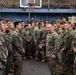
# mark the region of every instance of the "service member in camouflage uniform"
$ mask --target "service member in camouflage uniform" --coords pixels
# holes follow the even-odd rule
[[[37,38],[38,34],[37,36],[38,32],[38,22],[37,22],[35,27],[34,30],[34,38],[35,50],[35,56],[36,58],[36,54],[37,46]]]
[[[60,27],[58,31],[59,34],[58,35],[60,43],[62,42],[62,39],[61,41],[62,37],[61,38],[63,31],[62,27],[61,29]],[[62,61],[62,53],[61,49],[59,49],[58,56],[59,63],[61,64],[62,63],[61,59]]]
[[[65,59],[66,63],[65,61],[66,69],[66,75],[73,75],[73,66],[74,56],[71,45],[72,45],[72,42],[74,38],[75,33],[71,26],[71,24],[69,22],[65,24],[65,28],[67,31],[66,42],[65,40],[66,44],[66,49],[62,51],[66,52],[65,53],[65,57],[66,57]]]
[[[48,58],[48,62],[49,68],[52,74],[53,75],[63,75],[61,74],[60,74],[59,70],[58,72],[59,67],[57,54],[59,49],[59,43],[58,34],[55,32],[54,32],[51,24],[47,24],[46,28],[48,32],[47,36],[46,37],[46,57]]]
[[[6,64],[7,62],[7,57],[5,53],[4,42],[5,42],[4,38],[0,35],[0,59],[1,65],[0,66],[2,66],[2,68],[0,70],[0,75],[5,75]]]
[[[31,24],[31,28],[29,28],[31,33],[32,38],[31,41],[32,45],[31,46],[32,53],[31,51],[33,58],[35,55],[35,48],[34,37],[34,32],[35,26],[35,22],[32,22]]]
[[[35,52],[35,58],[36,62],[38,60],[40,60],[39,57],[38,45],[38,41],[40,36],[39,29],[40,31],[39,26],[40,23],[39,22],[36,28],[35,26],[34,33],[34,37],[35,49],[36,49]]]
[[[62,66],[65,74],[66,68],[66,52],[64,51],[66,48],[66,43],[67,31],[65,28],[65,24],[66,22],[65,21],[61,21],[60,24],[61,29],[62,27],[62,32],[59,37],[60,37],[59,41],[60,39],[60,49],[59,49],[61,54],[61,58],[60,63]]]
[[[47,34],[46,29],[42,23],[38,23],[40,24],[39,35],[40,35],[39,38],[38,43],[38,47],[40,54],[40,58],[43,63],[45,61],[46,51],[46,36]]]
[[[19,21],[15,21],[17,22],[14,22],[15,30],[13,34],[13,51],[14,65],[14,75],[21,75],[22,67],[22,55],[23,55],[25,51],[23,47],[23,41],[21,37],[20,32],[19,32],[21,28],[22,27],[20,22]]]
[[[24,29],[25,23],[24,21],[21,21],[21,25],[22,27],[20,31],[21,35],[22,35]]]
[[[11,21],[9,27],[8,25],[6,29],[6,33],[8,40],[7,39],[8,44],[7,42],[8,53],[8,57],[7,61],[6,72],[7,74],[6,75],[8,74],[9,75],[11,71],[12,73],[13,71],[13,66],[14,68],[13,59],[13,55],[12,42],[12,38],[14,30],[14,25]]]
[[[74,37],[74,38],[72,42],[72,49],[74,53],[74,67],[73,65],[74,69],[74,74],[72,75],[76,75],[76,31]]]
[[[76,23],[73,23],[72,25],[72,29],[75,30],[76,30]]]
[[[5,25],[5,28],[3,32],[2,31],[2,35],[5,41],[5,44],[8,50],[8,52],[6,52],[7,56],[11,54],[10,53],[12,54],[12,46],[11,41],[11,37],[9,33],[9,29],[5,22],[1,23]],[[6,64],[6,75],[8,75],[7,66]],[[7,57],[7,65],[8,63],[8,58],[10,57]]]
[[[6,26],[4,22],[2,24],[1,22],[0,29],[0,56],[1,54],[0,60],[2,64],[2,66],[3,66],[1,75],[5,75],[6,71],[6,66],[7,62],[8,52],[6,45],[6,41],[4,37],[5,29],[6,31]]]
[[[31,35],[28,24],[24,26],[24,29],[22,33],[23,40],[24,46],[26,53],[25,52],[25,57],[30,58],[32,58],[32,54],[31,51],[32,53],[31,48]]]

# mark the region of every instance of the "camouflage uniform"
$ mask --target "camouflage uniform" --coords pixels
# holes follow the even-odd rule
[[[5,75],[5,72],[7,60],[6,52],[7,50],[5,43],[5,39],[3,37],[1,32],[0,35],[0,61],[2,65],[2,70],[0,70],[0,75]]]
[[[23,40],[25,51],[26,52],[25,56],[28,57],[32,55],[31,50],[31,34],[28,28],[27,31],[25,28],[22,33]]]
[[[58,59],[57,55],[60,45],[59,47],[59,43],[58,34],[56,32],[52,31],[53,32],[48,33],[46,37],[46,56],[48,59],[48,65],[50,70],[52,74],[53,75],[61,75],[63,74],[59,74],[61,73],[59,69],[62,67],[58,64]],[[56,57],[57,58],[53,59],[51,57],[53,53]]]
[[[34,37],[34,31],[35,27],[32,27],[28,30],[30,30],[32,38],[31,41],[31,45],[32,43],[31,47],[32,53],[31,51],[33,58],[35,55],[35,51],[36,53],[35,48]]]
[[[7,46],[8,46],[7,38],[8,40],[8,38],[5,32],[1,32],[1,34],[2,38],[6,41],[2,44],[4,44],[5,52],[8,52]]]
[[[73,41],[72,42],[72,49],[76,48],[76,32],[75,32]],[[75,56],[76,58],[76,53]]]
[[[34,30],[34,37],[35,49],[35,57],[38,57],[38,40],[40,35],[39,34],[39,29],[36,27]]]
[[[59,28],[56,28],[54,31],[58,33]]]
[[[24,30],[25,30],[23,26],[20,31],[21,36],[24,36],[22,35]]]
[[[71,75],[73,75],[73,68],[74,56],[71,45],[72,45],[72,42],[74,38],[74,34],[75,34],[73,30],[69,30],[71,31],[67,31],[66,44],[66,49],[64,50],[65,54],[65,60],[66,70],[66,74]]]
[[[59,48],[58,57],[59,62],[61,65],[62,56],[62,52]],[[59,45],[61,42],[61,38],[62,34],[61,32],[58,36],[59,40]]]
[[[35,50],[35,57],[36,57],[37,45],[37,37],[38,27],[35,27],[34,32],[34,38]]]
[[[72,49],[76,48],[76,31],[74,37],[74,38],[72,42]],[[74,74],[72,75],[76,75],[76,64],[74,64]],[[76,59],[76,53],[74,53],[74,59]]]
[[[13,53],[14,63],[14,75],[21,75],[22,67],[22,56],[24,48],[23,47],[23,41],[19,32],[15,31],[14,30],[13,37],[13,51],[14,49]]]
[[[64,50],[63,52],[61,51],[63,47],[64,49],[65,51],[66,48],[66,42],[67,32],[64,28],[63,31],[60,36],[60,49],[59,49],[61,53],[60,57],[61,55],[61,57],[59,61],[60,61],[60,63],[62,66],[64,70],[65,73],[66,70],[66,59],[65,61],[66,57],[66,53]]]
[[[13,59],[13,55],[12,42],[12,38],[14,30],[9,29],[11,30],[7,33],[7,39],[8,37],[7,41],[8,43],[7,44],[8,52],[8,56],[6,69],[6,70],[7,75],[10,71],[11,73],[11,69],[12,70],[14,66]]]
[[[40,37],[39,35],[38,45],[41,44],[42,44],[43,47],[41,49],[39,48],[38,47],[39,51],[41,60],[44,60],[46,55],[46,34],[47,36],[46,28],[42,27],[44,28],[41,28],[39,31],[39,33]]]
[[[39,29],[37,28],[39,27],[35,27],[34,32],[34,42],[36,45],[37,41],[37,34]]]

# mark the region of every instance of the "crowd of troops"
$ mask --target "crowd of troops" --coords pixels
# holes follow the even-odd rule
[[[8,19],[5,21],[4,22],[1,18],[0,21],[0,75],[12,75],[12,72],[15,75],[21,75],[22,67],[23,63],[23,59],[33,59],[37,61],[46,62],[48,63],[48,66],[52,75],[76,75],[76,23],[72,24],[70,22],[66,21],[66,19],[53,21],[50,24],[48,21],[42,22],[35,22],[33,17],[32,17],[30,22],[18,21],[13,22],[9,19]]]

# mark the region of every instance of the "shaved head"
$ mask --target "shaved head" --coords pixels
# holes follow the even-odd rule
[[[52,25],[50,23],[45,26],[47,26],[51,27]]]
[[[50,32],[53,30],[53,26],[51,24],[47,24],[46,27],[47,31]]]

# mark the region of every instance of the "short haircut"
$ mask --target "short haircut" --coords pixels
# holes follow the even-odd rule
[[[43,24],[40,22],[39,21],[38,26],[41,26]]]
[[[20,25],[18,24],[22,22],[19,21],[15,21],[14,24],[15,29],[17,25]]]
[[[71,25],[71,22],[68,21],[64,24],[68,24]]]
[[[25,21],[21,21],[21,23],[23,22]]]
[[[24,27],[27,27],[28,25],[29,24],[25,24]]]
[[[53,25],[49,23],[49,24],[46,25],[54,26]]]
[[[66,22],[62,20],[60,23],[62,25],[66,23]]]
[[[6,21],[7,22],[11,22],[11,19],[7,18]]]
[[[6,24],[6,22],[4,21],[0,24]]]
[[[30,23],[33,24],[34,23],[35,25],[35,22]]]
[[[72,23],[75,25],[76,27],[76,23]]]

